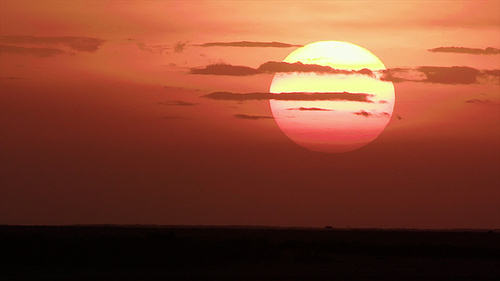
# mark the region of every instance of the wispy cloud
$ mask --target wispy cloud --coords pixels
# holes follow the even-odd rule
[[[302,47],[303,45],[290,44],[286,43],[278,42],[265,42],[245,41],[240,41],[236,42],[210,42],[198,45],[194,45],[192,46],[205,47],[266,47],[281,48],[298,47]]]
[[[273,119],[273,117],[271,116],[262,116],[254,115],[238,114],[234,114],[234,117],[241,119],[255,120],[264,119]]]
[[[387,112],[377,113],[371,113],[364,110],[361,110],[357,112],[353,112],[353,114],[366,117],[388,117],[392,116]]]
[[[305,92],[275,94],[271,93],[262,93],[258,92],[254,93],[243,93],[221,92],[214,92],[200,97],[207,98],[215,100],[238,101],[261,100],[278,100],[301,101],[317,101],[321,100],[326,101],[328,100],[333,101],[348,101],[372,103],[372,101],[368,98],[374,95],[363,93],[333,92],[319,93],[303,93]]]
[[[500,49],[491,47],[488,47],[484,49],[476,48],[460,47],[456,47],[452,46],[454,47],[439,47],[431,49],[428,49],[428,51],[433,52],[454,53],[468,54],[479,55],[491,55],[500,54]]]
[[[86,37],[46,37],[24,36],[1,36],[0,41],[5,44],[14,45],[35,45],[38,47],[57,46],[61,46],[68,47],[73,50],[77,51],[86,52],[94,52],[98,50],[101,45],[106,41],[98,38]]]
[[[168,54],[172,47],[169,45],[147,45],[144,43],[139,42],[138,44],[137,42],[137,47],[141,50],[152,53],[161,54]]]
[[[313,107],[299,107],[297,108],[287,108],[287,110],[291,110],[306,111],[334,111],[330,109],[329,109]]]
[[[55,48],[46,48],[28,47],[24,47],[5,45],[1,44],[3,45],[0,45],[0,54],[8,53],[12,54],[23,55],[32,55],[38,57],[52,57],[54,56],[66,54],[73,55],[74,53],[69,52]]]

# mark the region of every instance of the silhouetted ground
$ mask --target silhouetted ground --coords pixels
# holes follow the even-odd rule
[[[0,226],[1,259],[0,280],[375,280],[500,280],[500,233],[491,231],[429,231],[313,229],[286,228],[156,227],[89,226]]]

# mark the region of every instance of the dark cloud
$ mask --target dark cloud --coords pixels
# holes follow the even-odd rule
[[[304,64],[300,62],[290,63],[285,62],[281,62],[269,61],[259,66],[258,71],[261,72],[273,73],[280,72],[313,72],[317,73],[340,74],[360,74],[364,75],[373,76],[373,72],[366,68],[362,69],[358,71],[352,70],[348,70],[336,69],[328,66],[324,66],[315,64]]]
[[[273,119],[273,117],[271,116],[260,116],[254,115],[238,114],[234,114],[234,117],[241,119],[257,120],[262,119]]]
[[[304,93],[304,92],[276,94],[265,92],[267,93],[242,93],[220,92],[214,92],[200,97],[216,100],[237,101],[262,100],[278,100],[301,101],[311,101],[328,100],[332,101],[339,100],[371,103],[374,102],[368,99],[373,95],[364,93],[333,92],[321,93]]]
[[[499,74],[500,70],[479,70],[474,68],[463,66],[442,67],[430,66],[423,66],[415,68],[393,68],[382,71],[382,75],[381,80],[395,82],[421,82],[447,84],[473,84],[478,83],[481,81],[488,82],[495,79]]]
[[[335,69],[331,67],[313,64],[304,64],[300,62],[293,63],[269,61],[261,65],[256,69],[245,66],[236,66],[222,63],[209,65],[203,68],[192,68],[190,71],[191,74],[218,75],[237,76],[243,76],[254,75],[262,73],[292,72],[308,72],[334,74],[344,74],[348,75],[353,74],[367,75],[373,77],[373,72],[370,70],[365,68],[358,71],[352,70],[347,70]]]
[[[244,41],[241,41],[237,42],[212,42],[206,43],[199,45],[195,45],[193,46],[206,47],[214,47],[218,46],[225,47],[269,47],[280,48],[297,47],[301,47],[304,45],[297,45],[285,43],[277,42],[260,42]]]
[[[195,103],[193,103],[184,101],[180,101],[176,100],[178,101],[162,101],[157,103],[161,105],[178,106],[193,106],[197,104]]]
[[[209,65],[203,68],[192,68],[190,71],[191,74],[215,75],[240,76],[254,75],[259,73],[259,71],[250,67],[242,66],[235,66],[227,64],[212,64],[214,65]]]
[[[23,47],[4,45],[0,45],[0,54],[6,53],[22,55],[31,55],[39,57],[50,57],[58,55],[67,54],[73,54],[75,53],[66,52],[66,51],[54,48],[43,48],[27,47]]]
[[[451,84],[473,84],[477,82],[477,77],[480,72],[479,70],[469,67],[460,66],[446,67],[424,66],[416,68],[417,70],[425,74],[426,78],[426,82],[434,83]]]
[[[484,49],[477,48],[459,47],[437,47],[439,48],[428,49],[428,51],[433,52],[455,53],[469,54],[480,55],[491,55],[500,54],[500,49],[494,48],[492,47],[488,47]]]
[[[86,37],[46,37],[24,36],[1,36],[0,41],[5,44],[24,45],[38,45],[65,46],[77,51],[94,52],[106,41],[98,38]]]
[[[361,111],[355,112],[353,114],[366,117],[390,117],[390,114],[386,112],[378,113],[371,113],[364,110],[359,110]]]
[[[319,108],[315,107],[299,107],[297,108],[289,108],[286,110],[291,110],[308,111],[334,111],[330,109]]]
[[[478,104],[491,104],[492,102],[492,101],[485,99],[469,99],[471,100],[466,100],[465,103]]]

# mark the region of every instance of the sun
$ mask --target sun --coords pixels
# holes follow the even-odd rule
[[[351,43],[338,41],[321,41],[306,45],[292,52],[285,58],[283,62],[321,65],[344,71],[343,73],[323,73],[305,72],[275,73],[269,92],[276,94],[297,93],[348,93],[352,95],[364,95],[368,98],[364,101],[345,99],[337,99],[325,101],[308,100],[304,101],[278,100],[270,100],[270,106],[276,122],[282,131],[291,139],[298,144],[311,150],[332,153],[352,151],[365,145],[377,138],[387,125],[392,115],[395,101],[394,87],[392,83],[380,80],[381,72],[386,69],[384,64],[374,55],[366,49]],[[362,69],[369,69],[371,72],[361,72]]]

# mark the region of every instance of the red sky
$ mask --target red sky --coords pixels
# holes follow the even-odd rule
[[[354,1],[203,1],[0,1],[0,224],[150,224],[311,226],[405,228],[500,228],[500,53],[500,1]],[[340,154],[313,152],[296,144],[285,136],[272,118],[271,111],[267,100],[225,101],[201,97],[219,91],[235,93],[268,92],[274,73],[236,76],[218,72],[193,75],[192,70],[219,63],[256,69],[267,61],[281,61],[299,45],[325,40],[347,41],[368,49],[384,63],[394,84],[396,99],[393,116],[387,127],[375,141],[355,151]],[[277,42],[293,45],[288,47],[279,44],[263,47],[255,42]],[[248,41],[243,48],[230,43]]]

